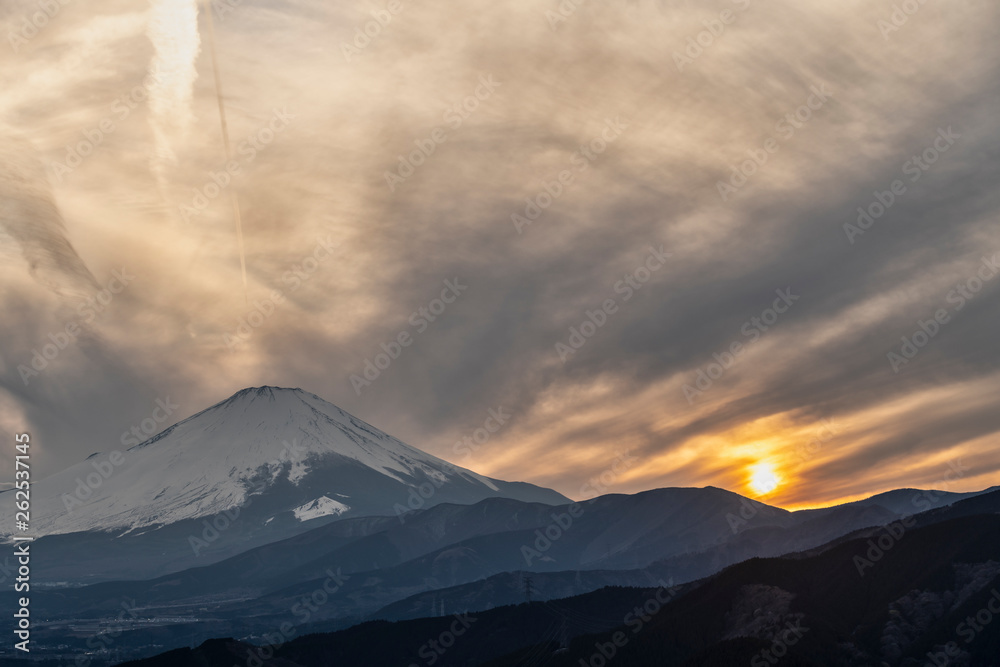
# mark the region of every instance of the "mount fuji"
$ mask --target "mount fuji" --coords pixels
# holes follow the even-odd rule
[[[409,446],[307,391],[266,387],[248,388],[122,452],[92,455],[85,461],[32,485],[32,528],[54,547],[52,554],[74,551],[72,567],[59,568],[54,559],[50,564],[66,577],[86,571],[93,577],[160,574],[195,565],[205,565],[251,547],[282,539],[346,517],[387,517],[444,503],[468,505],[493,496],[556,506],[569,500],[552,490],[525,483],[496,480],[457,466]],[[13,492],[0,493],[0,525],[13,526]],[[104,554],[86,567],[79,562],[89,550]]]

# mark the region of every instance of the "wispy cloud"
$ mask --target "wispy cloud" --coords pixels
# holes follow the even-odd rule
[[[38,152],[31,142],[14,128],[0,125],[0,224],[0,233],[6,237],[3,251],[8,267],[17,266],[11,256],[19,251],[31,275],[40,283],[60,294],[81,294],[88,288],[96,286],[96,281],[68,238],[65,223],[52,193],[47,174]]]
[[[152,0],[147,34],[155,49],[148,73],[153,82],[149,91],[150,122],[155,142],[151,157],[151,168],[157,179],[162,191],[166,192],[166,172],[168,167],[178,164],[174,144],[184,140],[193,121],[192,100],[195,81],[197,77],[196,61],[200,51],[200,41],[197,0]]]
[[[865,2],[585,2],[553,31],[545,12],[559,5],[520,0],[476,3],[463,9],[407,2],[347,61],[341,45],[363,40],[373,6],[304,1],[240,3],[219,23],[232,142],[242,169],[226,187],[240,196],[248,263],[249,305],[231,288],[241,280],[229,205],[219,195],[188,225],[164,221],[162,197],[176,210],[225,171],[209,59],[198,57],[197,10],[192,2],[154,4],[148,39],[124,29],[85,52],[74,46],[82,17],[70,4],[18,64],[0,63],[0,85],[17,92],[7,120],[36,143],[43,162],[65,155],[64,145],[111,112],[112,104],[157,66],[163,84],[132,112],[150,122],[123,122],[92,157],[52,191],[74,245],[99,279],[126,265],[137,279],[95,326],[93,342],[64,358],[15,400],[50,445],[49,471],[114,444],[114,437],[167,391],[195,410],[247,385],[273,384],[305,387],[413,444],[448,459],[453,443],[481,423],[484,410],[502,406],[516,417],[464,464],[486,474],[535,481],[572,495],[622,449],[641,460],[616,483],[616,490],[712,484],[745,491],[751,466],[762,459],[775,465],[785,483],[770,499],[800,505],[936,481],[941,457],[961,456],[970,469],[960,483],[968,489],[998,483],[1000,414],[988,404],[999,385],[998,283],[991,281],[897,374],[885,358],[925,319],[1000,246],[1000,125],[995,112],[1000,95],[1000,7],[970,0],[926,6],[885,39],[879,29],[885,8]],[[31,284],[14,281],[1,296],[20,329],[4,329],[7,387],[19,384],[14,364],[60,323]],[[358,397],[349,380],[456,276],[470,288]],[[641,264],[651,244],[672,257],[564,363],[553,347],[615,293],[615,284]],[[742,325],[761,314],[786,287],[802,297],[691,404],[683,389],[735,342],[749,342]],[[439,126],[490,75],[503,86],[466,118],[394,192],[384,176]],[[843,229],[899,178],[907,191],[852,244]],[[961,137],[913,182],[903,167],[950,127]],[[565,169],[573,180],[521,235],[510,217],[551,191]],[[284,300],[234,352],[224,341],[278,291]],[[277,107],[296,116],[264,149],[252,147]],[[812,457],[802,459],[799,446],[829,420],[843,426]],[[593,160],[580,156],[618,116],[628,127]],[[313,271],[306,264],[317,239],[331,236],[335,258]],[[87,11],[111,16],[135,9],[118,0],[93,0]],[[679,70],[674,59],[706,30],[700,54]],[[734,170],[753,173],[723,202],[718,183],[733,183]],[[84,60],[75,71],[53,64],[73,50]],[[746,7],[720,34],[716,23],[724,10]],[[96,376],[114,400],[97,396],[87,380]],[[28,92],[16,85],[25,70],[35,83]]]

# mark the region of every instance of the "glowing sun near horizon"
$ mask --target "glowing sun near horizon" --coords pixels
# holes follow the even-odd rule
[[[749,487],[759,496],[766,495],[776,490],[783,480],[778,474],[770,463],[762,462],[754,465],[750,469],[750,474]]]

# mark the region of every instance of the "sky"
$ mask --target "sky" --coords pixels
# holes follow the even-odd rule
[[[121,449],[129,429],[157,431],[250,386],[302,387],[416,447],[489,476],[546,485],[574,498],[671,486],[719,486],[787,508],[818,506],[901,487],[977,490],[1000,483],[1000,267],[1000,115],[1000,6],[988,0],[939,3],[648,0],[596,2],[501,0],[468,4],[246,0],[214,3],[216,80],[206,6],[189,0],[96,0],[46,4],[17,0],[0,7],[0,254],[0,430],[31,433],[34,477],[52,474],[98,451]],[[220,127],[220,89],[231,144],[227,153]],[[13,479],[13,461],[3,458],[0,477]]]

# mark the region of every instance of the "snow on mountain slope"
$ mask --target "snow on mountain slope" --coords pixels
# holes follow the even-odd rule
[[[301,390],[263,387],[244,389],[228,399],[170,427],[152,438],[121,453],[97,454],[64,471],[37,482],[32,488],[32,528],[43,535],[88,531],[127,532],[246,509],[252,503],[261,521],[298,523],[317,516],[393,514],[409,502],[425,507],[442,502],[470,503],[497,496],[556,504],[567,500],[554,491],[526,484],[504,482],[484,477],[409,446],[314,395]],[[4,527],[13,526],[13,492],[0,494],[0,520]]]
[[[332,515],[338,515],[342,514],[350,509],[347,505],[331,499],[325,496],[321,497],[311,502],[294,509],[293,513],[296,519],[303,521],[323,516]]]

